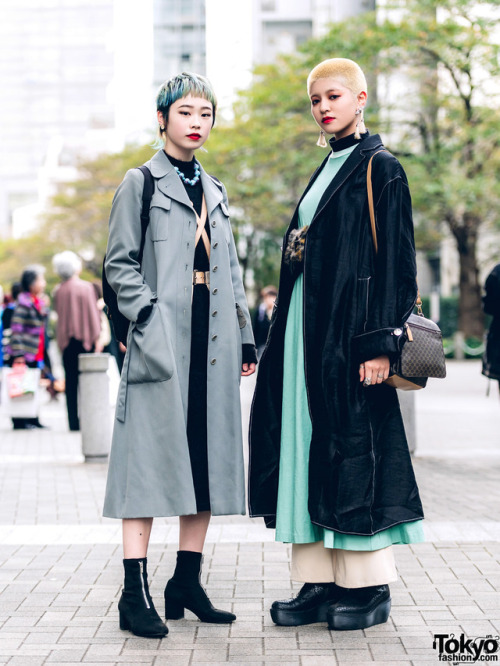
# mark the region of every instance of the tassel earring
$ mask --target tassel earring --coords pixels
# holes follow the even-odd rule
[[[316,144],[317,146],[322,147],[322,148],[327,147],[328,144],[327,144],[324,132],[321,129],[320,134],[320,135]]]
[[[358,140],[361,138],[361,134],[363,134],[367,131],[364,123],[363,110],[362,108],[358,108],[355,113],[355,115],[359,116],[356,125],[354,136],[355,139]]]

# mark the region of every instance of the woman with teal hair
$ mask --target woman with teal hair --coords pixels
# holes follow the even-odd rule
[[[215,120],[216,99],[209,82],[202,76],[184,73],[164,82],[156,98],[160,149],[146,165],[153,184],[148,226],[142,242],[140,221],[145,181],[144,170],[130,169],[113,199],[105,266],[107,279],[116,293],[120,311],[130,322],[117,406],[104,509],[104,516],[122,519],[125,575],[124,591],[119,602],[120,627],[144,637],[164,637],[168,630],[156,611],[149,592],[146,569],[148,544],[154,517],[180,516],[179,548],[175,571],[164,591],[166,619],[181,619],[187,607],[203,622],[229,623],[237,619],[233,613],[215,609],[200,584],[202,553],[211,515],[245,514],[239,379],[255,372],[256,355],[249,314],[229,218],[226,190],[221,182],[206,173],[193,154],[207,141]]]

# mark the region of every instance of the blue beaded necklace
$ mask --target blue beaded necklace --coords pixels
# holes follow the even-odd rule
[[[183,182],[193,187],[200,179],[200,169],[199,164],[195,161],[194,170],[194,177],[191,179],[187,178],[184,173],[180,171],[180,169],[176,166],[173,167]]]

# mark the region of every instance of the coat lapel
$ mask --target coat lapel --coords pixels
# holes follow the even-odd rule
[[[208,174],[206,172],[200,164],[202,185],[207,207],[207,212],[209,216],[212,212],[223,200],[223,195],[220,187],[215,182],[212,177]]]
[[[164,151],[160,149],[153,157],[150,161],[149,167],[154,178],[158,180],[157,185],[159,190],[168,197],[174,199],[192,209],[192,205],[184,187],[174,168],[168,159]]]
[[[314,222],[328,204],[330,200],[356,169],[363,163],[366,158],[365,153],[374,149],[382,145],[379,135],[368,136],[364,141],[359,143],[342,166],[326,189],[321,198],[311,224]]]
[[[153,157],[150,161],[149,167],[154,178],[158,180],[158,189],[167,196],[187,206],[192,210],[192,205],[188,195],[183,185],[174,168],[168,159],[164,151],[160,149]],[[206,202],[208,215],[223,201],[223,197],[221,189],[214,181],[210,175],[206,173],[200,163],[201,177],[201,181]]]

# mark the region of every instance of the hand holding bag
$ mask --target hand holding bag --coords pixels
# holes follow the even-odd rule
[[[424,317],[422,310],[422,302],[418,291],[417,303],[417,314],[411,314],[404,325],[406,340],[400,355],[391,365],[389,378],[384,383],[402,390],[417,390],[425,387],[429,377],[436,378],[444,378],[446,374],[445,358],[441,331],[435,322]],[[372,235],[375,252],[376,254],[378,250],[371,176],[372,162],[377,152],[370,159],[367,172],[367,187],[370,218]]]
[[[39,368],[30,368],[23,365],[17,368],[15,367],[2,367],[1,372],[2,377],[1,388],[0,413],[13,418],[32,418],[37,417],[39,412],[40,392],[40,387],[39,385],[41,372]]]
[[[33,373],[31,368],[29,368],[23,363],[21,364],[15,364],[10,372],[7,376],[8,394],[10,399],[16,399],[34,395],[38,388],[40,372]]]

